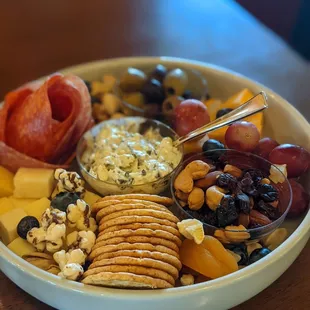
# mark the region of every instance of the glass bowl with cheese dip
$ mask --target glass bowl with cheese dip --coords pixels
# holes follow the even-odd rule
[[[173,174],[181,162],[183,157],[183,146],[174,147],[172,142],[179,137],[170,127],[156,120],[148,119],[141,117],[127,117],[125,118],[108,120],[100,123],[84,134],[78,144],[76,157],[81,173],[88,184],[99,193],[102,195],[108,195],[136,193],[158,194],[166,190]]]

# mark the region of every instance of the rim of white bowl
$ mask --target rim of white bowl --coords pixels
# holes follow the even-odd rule
[[[0,241],[0,256],[10,264],[29,276],[39,280],[48,282],[65,290],[73,290],[82,294],[87,295],[115,299],[136,299],[138,293],[140,299],[146,300],[155,298],[164,299],[173,298],[182,295],[197,292],[203,290],[212,290],[230,285],[233,281],[236,286],[242,279],[252,277],[266,267],[266,263],[268,260],[268,265],[276,263],[280,258],[291,250],[297,242],[305,236],[310,230],[310,209],[300,224],[290,237],[271,253],[254,264],[238,271],[220,278],[197,284],[190,286],[179,287],[161,290],[127,290],[101,287],[97,287],[76,282],[64,280],[57,276],[48,273],[28,263],[14,253]],[[77,71],[93,70],[106,64],[113,63],[125,63],[129,65],[138,62],[140,65],[161,62],[167,62],[190,66],[197,70],[206,69],[210,69],[219,74],[224,74],[228,75],[232,78],[247,82],[255,87],[259,87],[267,92],[267,94],[282,105],[282,108],[299,120],[303,127],[310,131],[310,125],[298,110],[297,110],[283,98],[265,86],[238,73],[212,64],[180,58],[168,57],[127,57],[95,61],[73,66],[72,66],[59,71],[63,73],[68,73],[74,70],[78,76]]]

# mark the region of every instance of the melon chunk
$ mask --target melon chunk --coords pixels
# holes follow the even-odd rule
[[[17,172],[14,178],[14,197],[19,198],[34,198],[39,199],[45,197],[50,197],[54,187],[55,182],[54,177],[54,170],[50,169],[44,169],[24,168],[20,168]]]
[[[5,168],[1,166],[0,167],[0,197],[4,197],[12,195],[14,188],[13,182],[14,174]]]
[[[17,230],[17,226],[21,219],[28,215],[26,213],[23,209],[19,208],[16,208],[1,215],[0,218],[0,238],[2,239],[3,243],[7,245],[8,244],[18,237]]]
[[[36,217],[40,222],[41,220],[42,214],[44,213],[46,209],[50,207],[50,200],[44,197],[42,198],[34,201],[23,208],[27,215]]]
[[[15,239],[10,243],[8,244],[8,248],[16,254],[21,257],[25,255],[32,254],[30,253],[36,252],[36,250],[29,242],[25,240],[20,237],[19,237]]]

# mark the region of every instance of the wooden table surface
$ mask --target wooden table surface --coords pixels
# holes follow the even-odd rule
[[[61,0],[47,1],[30,0],[17,2],[13,1],[0,1],[0,99],[8,91],[23,83],[67,66],[89,61],[106,58],[141,55],[154,56],[162,55],[188,58],[217,64],[239,72],[264,84],[281,94],[310,119],[310,86],[310,64],[303,60],[282,41],[233,2],[220,0],[189,0],[185,1],[173,0],[121,0],[65,1]],[[308,265],[310,260],[310,244],[308,244],[294,264],[271,286],[255,297],[234,309],[310,309],[310,269]],[[51,309],[21,290],[0,272],[0,309],[41,309]]]

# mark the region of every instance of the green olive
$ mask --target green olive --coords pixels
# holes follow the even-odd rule
[[[176,69],[171,70],[166,76],[163,82],[164,87],[167,94],[170,95],[174,95],[181,96],[184,92],[188,83],[188,77],[185,71],[181,70],[183,69],[176,68]]]
[[[144,72],[135,68],[129,67],[125,73],[124,73],[120,79],[120,87],[122,91],[127,92],[136,92],[141,90],[143,86],[147,79],[147,77]]]
[[[163,103],[162,108],[163,114],[167,116],[172,116],[176,107],[184,100],[184,98],[179,96],[174,95],[172,96],[167,97]]]
[[[129,104],[139,108],[143,108],[145,103],[144,100],[144,96],[139,92],[134,92],[130,93],[124,93],[122,98],[123,100],[124,101]]]

